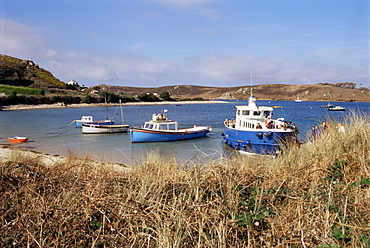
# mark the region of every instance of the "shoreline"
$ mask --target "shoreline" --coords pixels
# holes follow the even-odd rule
[[[57,103],[53,104],[42,104],[30,105],[24,104],[14,105],[0,106],[0,111],[22,110],[35,109],[46,109],[69,108],[92,107],[117,106],[120,104],[116,103],[86,103],[72,104]],[[193,104],[200,104],[221,103],[225,103],[225,101],[190,101],[176,102],[166,101],[164,102],[132,102],[122,103],[122,106],[148,105],[172,105]]]
[[[3,162],[7,161],[11,161],[15,158],[23,158],[21,157],[30,158],[33,160],[36,159],[46,166],[56,166],[61,163],[66,163],[72,160],[76,161],[82,164],[88,163],[90,165],[99,166],[104,165],[112,167],[116,171],[128,170],[131,166],[125,164],[105,161],[98,161],[90,159],[85,159],[77,157],[71,156],[64,156],[57,154],[52,154],[30,149],[27,149],[9,144],[2,143],[0,146],[0,158]]]

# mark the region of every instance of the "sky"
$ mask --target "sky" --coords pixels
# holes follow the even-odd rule
[[[143,87],[155,87],[173,85],[191,85],[227,87],[253,85],[272,84],[304,84],[354,82],[359,87],[370,87],[370,1],[366,0],[104,0],[0,0],[0,53],[22,59],[30,59],[64,82],[75,80],[80,84],[88,87],[100,84]]]

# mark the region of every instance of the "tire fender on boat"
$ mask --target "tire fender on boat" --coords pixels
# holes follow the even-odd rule
[[[256,132],[256,136],[260,138],[264,135],[262,132],[258,132],[257,134]]]
[[[263,135],[267,137],[270,136],[274,135],[272,134],[274,133],[270,131],[263,134]]]

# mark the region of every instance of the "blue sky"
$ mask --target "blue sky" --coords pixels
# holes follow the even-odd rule
[[[75,80],[81,85],[90,86],[101,84],[126,86],[153,87],[171,85],[197,85],[222,87],[250,85],[250,73],[253,72],[253,84],[314,84],[322,82],[336,83],[341,82],[354,82],[359,87],[370,87],[370,5],[369,0],[107,0],[0,0],[0,53],[23,59],[31,59],[63,81]]]

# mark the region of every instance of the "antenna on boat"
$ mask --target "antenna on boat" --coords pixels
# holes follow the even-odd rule
[[[250,89],[251,95],[252,96],[253,96],[252,89],[253,89],[252,84],[252,70],[251,72],[250,83],[251,91]]]

